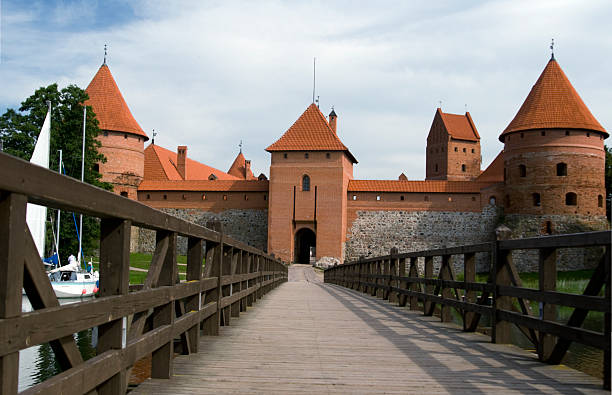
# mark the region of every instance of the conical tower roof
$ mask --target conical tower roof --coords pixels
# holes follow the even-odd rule
[[[578,94],[555,59],[551,58],[544,70],[536,82],[517,114],[500,136],[502,142],[505,135],[514,132],[526,130],[551,128],[572,129],[586,129],[600,132],[608,135],[606,131],[591,113]]]
[[[107,65],[103,64],[98,71],[90,83],[86,90],[89,96],[86,104],[91,105],[99,122],[100,129],[130,133],[144,137],[146,142],[149,138],[134,118],[127,105]]]
[[[292,126],[275,142],[265,149],[269,152],[282,151],[344,151],[353,162],[357,164],[357,161],[344,144],[340,140],[337,135],[330,127],[326,119],[317,106],[313,102],[304,112]]]
[[[246,167],[246,159],[241,150],[230,167],[229,171],[227,173],[236,177],[237,177],[249,180],[256,179],[253,174],[251,170],[249,169],[245,177]]]

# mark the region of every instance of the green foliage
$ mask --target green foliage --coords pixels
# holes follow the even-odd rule
[[[53,171],[58,169],[59,156],[58,151],[63,150],[63,159],[66,175],[80,180],[81,174],[83,112],[82,104],[89,98],[85,91],[74,85],[58,90],[57,83],[37,89],[34,94],[23,101],[18,111],[9,108],[0,118],[0,137],[3,141],[5,152],[26,160],[30,159],[47,112],[47,100],[52,103],[51,122],[50,167]],[[85,164],[84,182],[112,191],[112,184],[101,182],[101,176],[97,169],[97,163],[107,161],[99,151],[100,143],[96,138],[100,131],[97,120],[91,106],[87,106]],[[61,220],[60,241],[60,253],[63,264],[69,254],[78,255],[78,238],[72,213],[63,212]],[[95,218],[83,216],[83,248],[86,255],[90,255],[99,243],[99,221]],[[48,226],[47,256],[54,248],[51,242],[51,227]],[[48,210],[49,214],[55,220],[56,215],[54,210]],[[78,224],[78,215],[75,216]]]
[[[604,146],[605,152],[605,180],[606,196],[610,196],[612,193],[612,148]]]

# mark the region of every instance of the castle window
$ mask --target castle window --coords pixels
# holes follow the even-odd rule
[[[201,197],[202,200],[206,200],[206,195],[204,192]]]
[[[475,153],[475,150],[473,149],[471,149],[471,153]]]
[[[401,202],[402,201],[404,201],[404,197],[402,194],[400,197]]]
[[[108,135],[108,131],[104,131],[103,134],[105,137],[108,137],[109,133]]]
[[[526,177],[526,166],[521,164],[520,166],[519,164],[519,171],[520,177]]]
[[[307,153],[305,153],[304,156],[305,159],[308,159],[309,158],[309,154]]]
[[[119,193],[121,194],[120,195],[123,197],[128,197],[128,193],[127,191],[123,191]]]
[[[495,206],[496,204],[496,198],[495,196],[491,196],[489,200],[490,205]]]
[[[450,195],[448,198],[449,203],[450,202],[452,202],[452,198]]]
[[[286,159],[288,158],[288,154],[287,153],[283,153],[283,158]]]
[[[561,162],[556,165],[556,168],[557,176],[567,176],[567,164]]]
[[[248,196],[246,193],[244,196],[244,200],[247,201],[248,201]]]
[[[151,196],[149,195],[151,194],[147,194],[146,197],[147,200],[149,200]]]
[[[182,194],[182,200],[186,200],[187,199],[186,194]]]
[[[576,193],[570,192],[571,193],[567,193],[566,196],[565,201],[566,205],[571,206],[576,206],[577,204],[577,197]]]
[[[569,136],[570,135],[570,131],[568,130],[566,130],[565,133],[566,136]]]
[[[471,199],[472,201],[476,201],[476,197],[472,197]]]
[[[549,234],[549,235],[553,233],[552,222],[550,221],[546,221],[543,225],[543,233],[545,234]]]
[[[521,132],[520,135],[521,138],[524,138],[524,133]]]
[[[352,195],[352,200],[355,201],[357,200],[357,196],[356,195]]]
[[[455,147],[454,150],[456,152],[458,152],[458,147]]]
[[[602,195],[598,195],[598,207],[603,207],[603,197]]]
[[[539,193],[533,193],[532,196],[533,206],[539,207],[540,205],[541,207],[541,202],[540,195]]]
[[[380,201],[381,200],[381,196],[379,195],[377,195],[376,198],[377,201]]]
[[[331,155],[330,153],[326,153],[326,158],[329,159],[330,159]]]
[[[586,134],[587,137],[590,137],[590,133],[588,131]]]
[[[227,201],[227,195],[223,195],[223,200],[226,201]]]
[[[466,152],[466,148],[463,148],[462,152],[463,150],[464,154]]]
[[[100,169],[99,170],[99,165],[100,164],[96,163],[93,168],[94,168],[94,171],[99,173]]]
[[[438,164],[435,164],[435,172],[438,172]]]
[[[461,167],[462,172],[466,172],[466,165],[464,164],[462,164]]]
[[[504,168],[504,175],[503,173],[504,182],[506,181],[507,175],[507,170],[508,169]]]
[[[442,151],[440,152],[444,152],[444,148],[439,149]]]
[[[264,201],[267,201],[267,196],[265,193],[263,196]]]
[[[310,191],[310,178],[308,175],[304,175],[302,179],[302,191]]]
[[[546,132],[545,131],[541,131],[541,136],[545,136],[546,134]]]
[[[429,196],[424,196],[424,201],[429,201]]]
[[[216,175],[211,173],[208,178],[208,180],[217,180],[217,176]]]
[[[127,139],[128,137],[128,135],[126,134],[124,134],[124,139]]]
[[[139,138],[138,136],[138,142],[142,141],[141,140],[140,136]]]
[[[505,197],[505,207],[508,208],[510,207],[511,203],[510,197],[511,196],[507,195]]]
[[[167,196],[165,193],[163,196],[164,201],[165,200],[167,200]]]

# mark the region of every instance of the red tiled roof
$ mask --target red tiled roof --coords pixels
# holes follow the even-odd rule
[[[89,98],[85,103],[92,106],[98,120],[100,129],[105,130],[124,132],[131,133],[144,137],[146,142],[148,137],[134,118],[127,105],[107,65],[103,64],[98,71],[86,89]]]
[[[183,181],[183,180],[176,167],[177,161],[177,153],[151,143],[145,150],[144,181],[164,181],[168,180]],[[239,180],[239,178],[212,167],[203,164],[192,159],[186,158],[186,175],[185,180],[208,180],[209,175],[214,174],[218,180]]]
[[[266,192],[269,188],[269,181],[265,180],[213,180],[178,180],[164,181],[144,180],[138,187],[138,191],[200,191],[204,192],[208,191],[213,192],[219,191],[238,192]]]
[[[275,142],[265,149],[269,152],[282,151],[344,151],[354,163],[358,163],[354,157],[330,127],[325,117],[318,108],[313,102],[288,130]]]
[[[490,182],[495,183],[504,181],[504,168],[503,151],[498,154],[498,155],[491,163],[476,179],[477,182]]]
[[[242,152],[240,152],[230,167],[227,173],[236,177],[243,179],[245,179],[246,160]],[[253,174],[251,170],[249,169],[246,179],[249,180],[258,179]]]
[[[590,112],[556,61],[551,58],[516,115],[500,136],[500,140],[503,141],[503,136],[509,133],[525,130],[551,128],[560,128],[583,129],[598,131],[608,135],[606,131]]]
[[[436,193],[479,193],[481,188],[489,184],[470,181],[444,181],[438,180],[416,181],[388,180],[349,180],[348,188],[348,192],[397,192]]]
[[[481,139],[476,129],[475,125],[468,111],[465,115],[446,113],[442,112],[440,108],[436,109],[440,115],[448,133],[452,138],[456,139],[472,141],[477,141]]]

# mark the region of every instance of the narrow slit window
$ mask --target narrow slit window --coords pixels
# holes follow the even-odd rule
[[[532,196],[533,206],[539,207],[540,205],[541,207],[541,198],[539,193],[533,193]]]
[[[302,191],[310,191],[310,178],[308,175],[304,175],[302,179]]]
[[[521,164],[520,166],[519,164],[519,173],[520,177],[526,177],[526,166]]]
[[[557,177],[558,176],[567,176],[567,164],[563,163],[558,163],[556,166]]]

